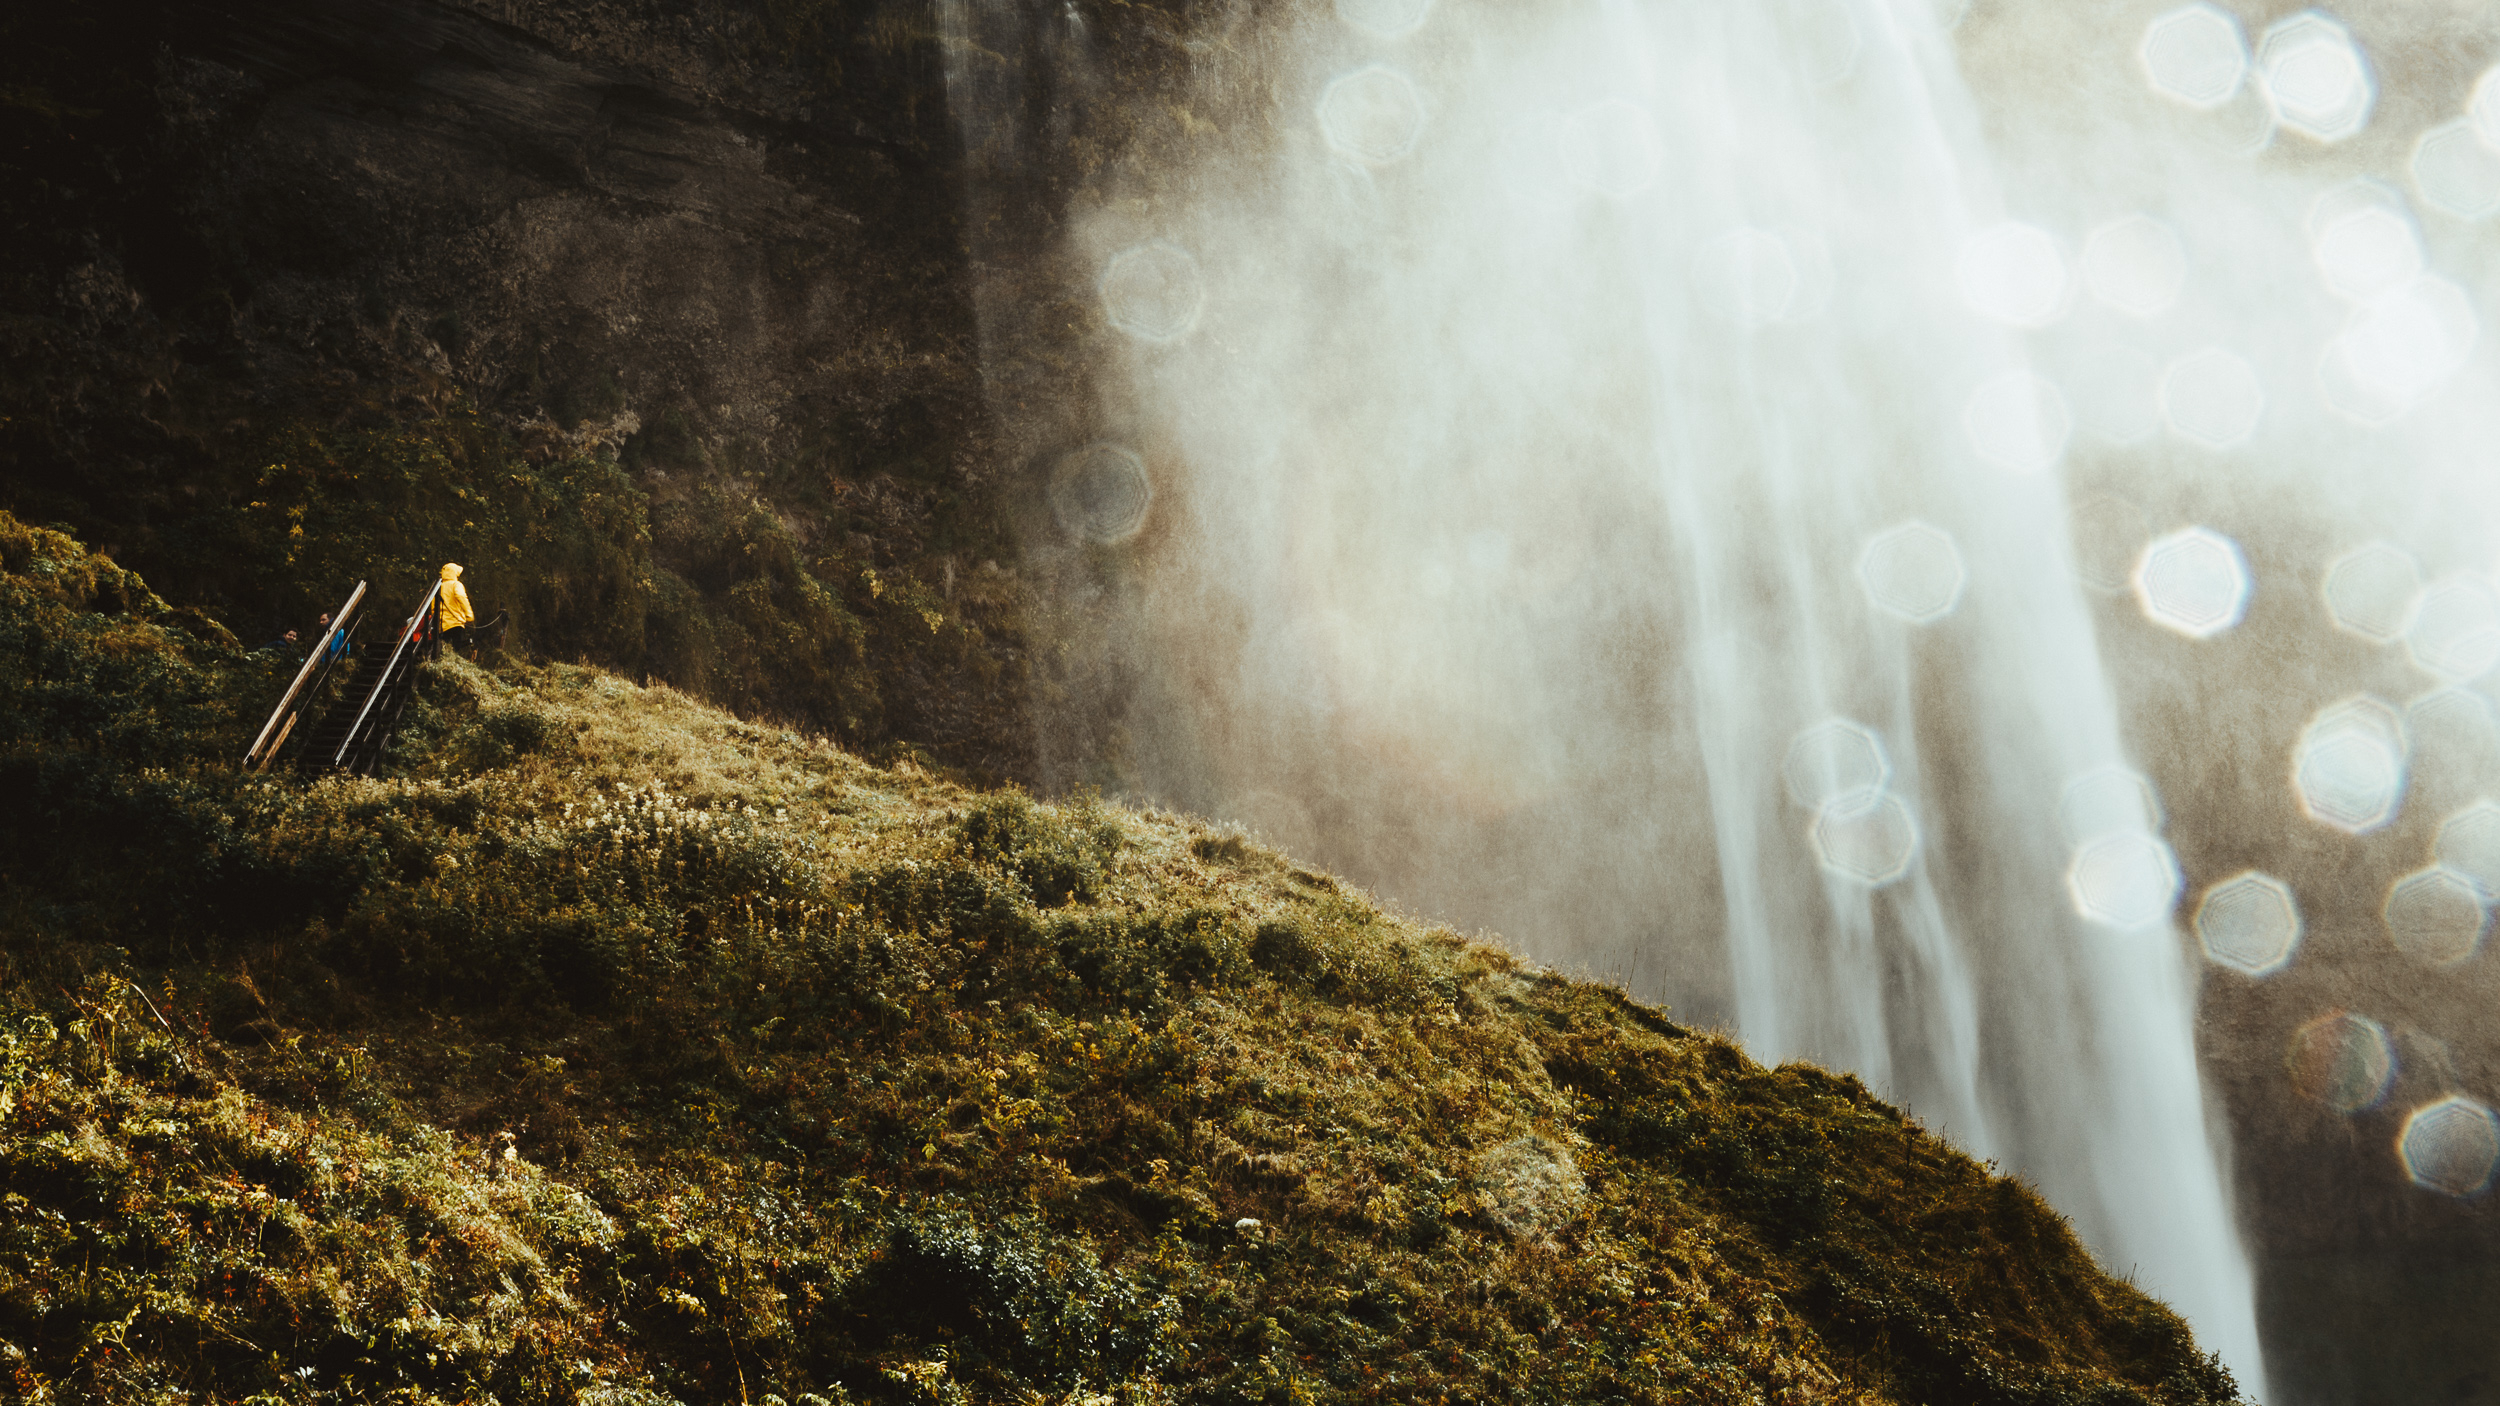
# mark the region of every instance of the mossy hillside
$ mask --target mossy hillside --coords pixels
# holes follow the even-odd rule
[[[11,790],[0,884],[7,1009],[0,1060],[0,1367],[23,1400],[980,1401],[1576,1401],[2213,1402],[2231,1390],[2168,1310],[2099,1271],[2035,1195],[1956,1154],[1850,1080],[1798,1065],[1771,1070],[1606,988],[1523,968],[1499,949],[1384,911],[1330,878],[1186,817],[972,790],[914,765],[879,769],[828,745],[583,667],[434,670],[392,776],[302,783],[234,775],[268,670],[230,645],[32,585],[12,556],[0,600],[0,762]],[[522,1159],[490,1175],[491,1134],[510,1128]]]

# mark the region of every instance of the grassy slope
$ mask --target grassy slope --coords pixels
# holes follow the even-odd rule
[[[1850,1080],[1798,1065],[1771,1071],[1604,988],[1522,968],[1499,949],[1388,913],[1325,876],[1188,818],[971,791],[908,766],[892,770],[588,669],[438,667],[392,780],[243,780],[230,769],[278,668],[186,633],[140,584],[60,537],[0,521],[0,1049],[0,1375],[24,1400],[861,1401],[1595,1401],[2202,1402],[2231,1396],[2173,1314],[2098,1270],[2034,1194],[1951,1151]],[[509,1127],[523,1160],[491,1177],[484,1149]]]

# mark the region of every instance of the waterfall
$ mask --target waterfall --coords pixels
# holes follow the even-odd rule
[[[994,389],[1011,439],[1034,466],[1035,557],[1058,636],[1044,691],[1063,700],[1061,771],[1239,822],[1405,901],[1733,1027],[1755,1055],[1851,1069],[1967,1149],[2033,1181],[2110,1266],[2176,1306],[2255,1397],[2266,1389],[2250,1267],[2195,1039],[2205,959],[2254,981],[2289,964],[2312,892],[2217,864],[2381,832],[2404,795],[2409,719],[2367,698],[2295,717],[2364,674],[2335,663],[2286,690],[2248,653],[2206,690],[2231,702],[2211,718],[2144,703],[2214,640],[2287,638],[2284,623],[2240,628],[2275,549],[2378,521],[2450,552],[2488,549],[2479,526],[2423,526],[2425,502],[2492,506],[2472,475],[2414,473],[2394,509],[2369,498],[2343,446],[2437,400],[2475,347],[2475,311],[2405,258],[2406,200],[2390,188],[2247,164],[2272,142],[2338,143],[2367,119],[2369,73],[2342,27],[2313,13],[2251,39],[2214,5],[2136,12],[2089,44],[2081,5],[2000,34],[1989,82],[2034,75],[2057,44],[2136,124],[2042,134],[1975,98],[1951,3],[1347,0],[1265,24],[1236,2],[1177,10],[1174,82],[1126,95],[1094,68],[1079,12],[941,1],[971,169]],[[2453,684],[2489,670],[2500,614],[2482,577],[2422,594],[2410,548],[2339,558],[2316,629],[2419,644],[2412,659]],[[2500,206],[2500,84],[2489,160],[2426,136],[2413,168],[2434,198]],[[1055,188],[1046,230],[1021,143],[1052,123],[1085,173]],[[2489,891],[2439,869],[2403,911],[2489,904]],[[2302,1095],[2343,1115],[2380,1105],[2390,1076],[2373,1064],[2373,1093]],[[2198,520],[2230,490],[2259,546]]]

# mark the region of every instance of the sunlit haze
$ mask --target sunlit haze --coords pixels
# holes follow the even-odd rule
[[[2500,1276],[2466,1265],[2407,1282],[2406,1248],[2488,1221],[2500,1130],[2490,911],[2500,887],[2500,410],[2490,329],[2500,202],[2499,14],[2476,4],[2351,6],[1790,0],[1756,4],[1337,0],[1196,51],[1189,137],[1152,149],[1082,199],[1053,254],[1088,357],[1079,421],[1017,420],[1048,491],[1031,550],[1066,602],[1059,697],[1101,745],[1060,757],[1062,776],[1231,821],[1402,903],[1735,1031],[1756,1055],[1851,1069],[1934,1128],[2035,1183],[2111,1266],[2176,1305],[2258,1400],[2379,1401],[2371,1364],[2416,1350],[2311,1329],[2380,1282],[2500,1295]],[[952,78],[977,185],[1012,173],[1017,97],[965,58]],[[1054,21],[945,0],[958,37]]]

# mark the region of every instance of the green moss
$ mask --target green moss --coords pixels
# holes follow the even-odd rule
[[[580,666],[436,667],[392,776],[303,784],[239,778],[223,765],[270,679],[251,654],[41,592],[13,570],[0,584],[0,754],[29,799],[0,821],[0,1197],[0,1367],[23,1400],[818,1401],[2222,1402],[2232,1388],[2172,1313],[2099,1269],[2031,1191],[1964,1158],[1847,1079],[1799,1065],[1770,1070],[1605,988],[1537,972],[1182,817],[976,791]],[[520,1161],[489,1171],[507,1129]]]

